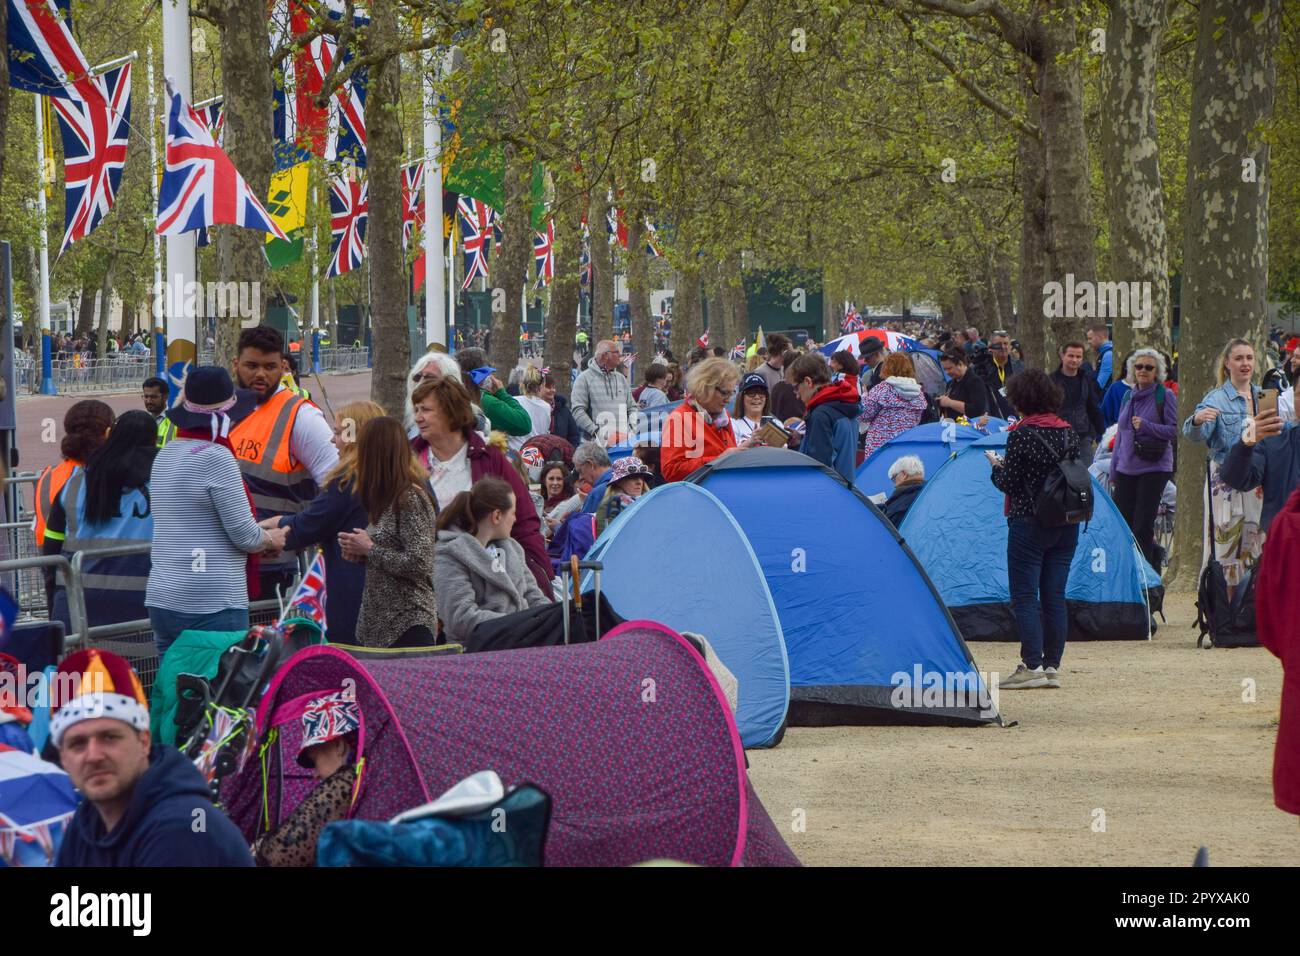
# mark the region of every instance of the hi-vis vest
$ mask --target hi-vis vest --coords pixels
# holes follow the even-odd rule
[[[160,449],[175,437],[177,430],[176,424],[164,415],[158,422],[157,431],[157,447]]]
[[[302,464],[292,460],[290,454],[290,438],[297,415],[307,402],[287,389],[282,389],[231,429],[229,439],[252,497],[258,520],[277,515],[292,515],[301,512],[318,492],[311,474]]]
[[[65,459],[57,465],[45,467],[37,482],[35,496],[35,521],[34,528],[36,541],[38,548],[44,545],[46,525],[54,503],[74,471],[81,463],[69,459]]]
[[[86,500],[85,470],[78,467],[69,479],[64,489],[62,500],[66,516],[66,533],[63,551],[70,560],[76,552],[112,547],[152,543],[154,523],[147,489],[130,489],[120,499],[119,516],[97,524],[90,524],[85,520]],[[146,551],[138,554],[85,559],[81,567],[88,622],[92,626],[144,619],[149,617],[144,605],[151,566],[150,553]]]
[[[292,373],[285,373],[280,383],[284,388],[309,401],[311,400],[311,394],[309,390],[301,386],[296,382]]]

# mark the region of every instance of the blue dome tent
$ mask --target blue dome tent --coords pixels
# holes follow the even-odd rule
[[[640,445],[658,446],[663,421],[669,413],[681,404],[681,400],[641,410],[642,418],[635,433],[631,435],[621,444],[609,447],[607,451],[612,462],[631,455],[634,449]]]
[[[934,475],[912,505],[900,530],[923,563],[967,640],[1018,640],[1009,600],[1006,554],[1007,526],[1003,511],[1004,495],[991,484],[985,450],[1005,450],[1007,434],[1002,432],[966,445]],[[1164,594],[1159,577],[1142,556],[1119,510],[1094,480],[1096,502],[1093,517],[1081,534],[1071,569],[1066,596],[1070,614],[1069,640],[1149,639],[1151,611],[1158,610]]]
[[[675,482],[653,490],[613,521],[588,552],[587,560],[603,562],[602,591],[626,620],[646,619],[703,635],[739,681],[739,696],[736,721],[745,748],[776,745],[783,733],[790,690],[789,673],[781,625],[761,569],[740,526],[717,498],[700,487]],[[664,548],[669,542],[679,548],[670,558]]]
[[[893,493],[893,484],[888,477],[888,470],[897,459],[906,455],[915,455],[923,462],[927,479],[933,476],[942,465],[962,447],[969,443],[1005,429],[1006,421],[991,417],[983,431],[971,425],[960,425],[951,421],[922,424],[905,431],[878,448],[858,468],[855,483],[866,495]]]
[[[758,448],[724,455],[699,469],[686,480],[712,492],[739,522],[763,570],[778,613],[790,661],[790,725],[902,724],[977,724],[1000,720],[969,651],[918,561],[886,518],[863,494],[830,469],[804,455],[783,449]],[[817,516],[802,520],[789,515],[790,502],[817,508]]]

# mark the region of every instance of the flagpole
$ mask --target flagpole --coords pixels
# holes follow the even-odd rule
[[[320,320],[320,281],[317,254],[316,227],[316,217],[319,211],[318,177],[312,177],[312,199],[313,221],[309,234],[311,257],[312,283],[311,299],[312,307],[312,353],[313,371],[318,375],[321,371],[318,330],[323,326]]]
[[[153,302],[155,374],[165,380],[166,364],[165,358],[166,342],[164,321],[166,314],[166,292],[164,288],[161,246],[161,237],[154,231],[152,237],[153,264],[154,268]],[[148,100],[149,116],[148,134],[151,162],[150,195],[153,208],[157,210],[158,194],[158,159],[156,138],[157,128],[157,105],[153,50],[152,44],[148,47],[147,60]]]
[[[193,232],[166,236],[166,282],[168,293],[165,305],[167,338],[166,362],[171,395],[173,401],[181,387],[186,364],[197,361],[197,310],[201,295],[186,295],[187,289],[193,289],[197,271],[196,238]],[[188,102],[192,102],[191,28],[188,3],[166,0],[163,4],[163,70],[177,92]]]
[[[441,123],[438,115],[434,81],[438,66],[438,54],[431,50],[427,55],[422,84],[423,90],[423,145],[427,160],[424,180],[426,216],[422,237],[425,267],[425,346],[437,343],[445,346],[447,342],[447,324],[443,301],[445,276],[441,237],[443,216],[442,205]]]
[[[39,288],[37,297],[42,338],[42,377],[40,393],[44,395],[58,395],[53,376],[50,305],[49,298],[49,274],[46,190],[47,179],[46,158],[44,152],[44,122],[42,97],[35,94],[35,133],[38,173],[38,185],[37,208],[39,220]]]
[[[454,214],[452,227],[447,238],[447,259],[448,327],[447,343],[449,353],[455,354],[455,314],[456,282],[454,265],[456,257],[456,236],[457,230]]]

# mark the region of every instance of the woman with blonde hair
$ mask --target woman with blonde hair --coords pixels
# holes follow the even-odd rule
[[[357,642],[363,646],[376,647],[433,645],[436,639],[437,615],[433,588],[435,513],[426,473],[413,454],[401,424],[388,416],[372,419],[357,431],[355,489],[368,521],[338,535],[340,549],[345,559],[366,564],[367,573],[356,629]]]
[[[522,379],[522,394],[517,400],[529,415],[532,423],[532,430],[528,436],[521,438],[511,438],[510,447],[518,452],[530,437],[550,432],[553,409],[551,402],[541,395],[548,376],[542,369],[529,365],[524,369]]]
[[[1210,457],[1207,477],[1211,507],[1209,527],[1212,538],[1211,556],[1220,561],[1230,593],[1255,565],[1262,550],[1265,529],[1259,527],[1264,502],[1261,489],[1243,492],[1231,488],[1220,478],[1223,464],[1230,448],[1241,440],[1246,421],[1256,414],[1260,388],[1253,381],[1256,364],[1254,348],[1248,340],[1236,337],[1228,342],[1218,358],[1216,370],[1217,387],[1207,393],[1182,425],[1183,435],[1193,441],[1206,443]]]
[[[292,516],[277,516],[263,520],[263,527],[287,529],[286,547],[296,550],[319,544],[323,552],[328,592],[328,615],[326,637],[333,643],[354,644],[366,578],[366,564],[344,560],[337,537],[342,532],[367,525],[367,516],[356,490],[357,435],[368,422],[385,416],[383,408],[373,401],[357,401],[340,407],[335,417],[333,441],[339,452],[339,462],[327,477],[322,489],[303,512]]]
[[[720,357],[712,357],[699,362],[689,369],[686,380],[687,399],[664,419],[661,435],[661,471],[666,481],[680,481],[703,464],[738,449],[727,407],[734,400],[740,380],[740,372],[734,364]],[[740,447],[747,448],[755,442],[751,435]]]

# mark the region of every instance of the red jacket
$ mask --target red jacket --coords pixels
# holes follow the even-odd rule
[[[471,470],[471,480],[475,482],[486,476],[499,478],[509,483],[516,499],[516,519],[511,535],[524,549],[526,562],[543,593],[549,597],[555,598],[551,587],[552,567],[540,529],[540,519],[534,506],[529,489],[515,469],[499,450],[486,444],[478,433],[472,429],[467,429],[468,450],[467,455]],[[427,443],[417,434],[411,441],[413,449],[421,455],[427,447]]]
[[[665,417],[662,428],[660,469],[665,481],[681,481],[698,468],[723,454],[726,450],[737,447],[729,419],[724,427],[716,427],[707,423],[703,415],[697,411],[690,401],[685,401]]]
[[[1276,806],[1287,812],[1300,815],[1300,594],[1295,569],[1300,566],[1300,490],[1296,490],[1271,523],[1256,577],[1256,616],[1259,641],[1282,661],[1283,677],[1280,722],[1275,750],[1273,780]]]

